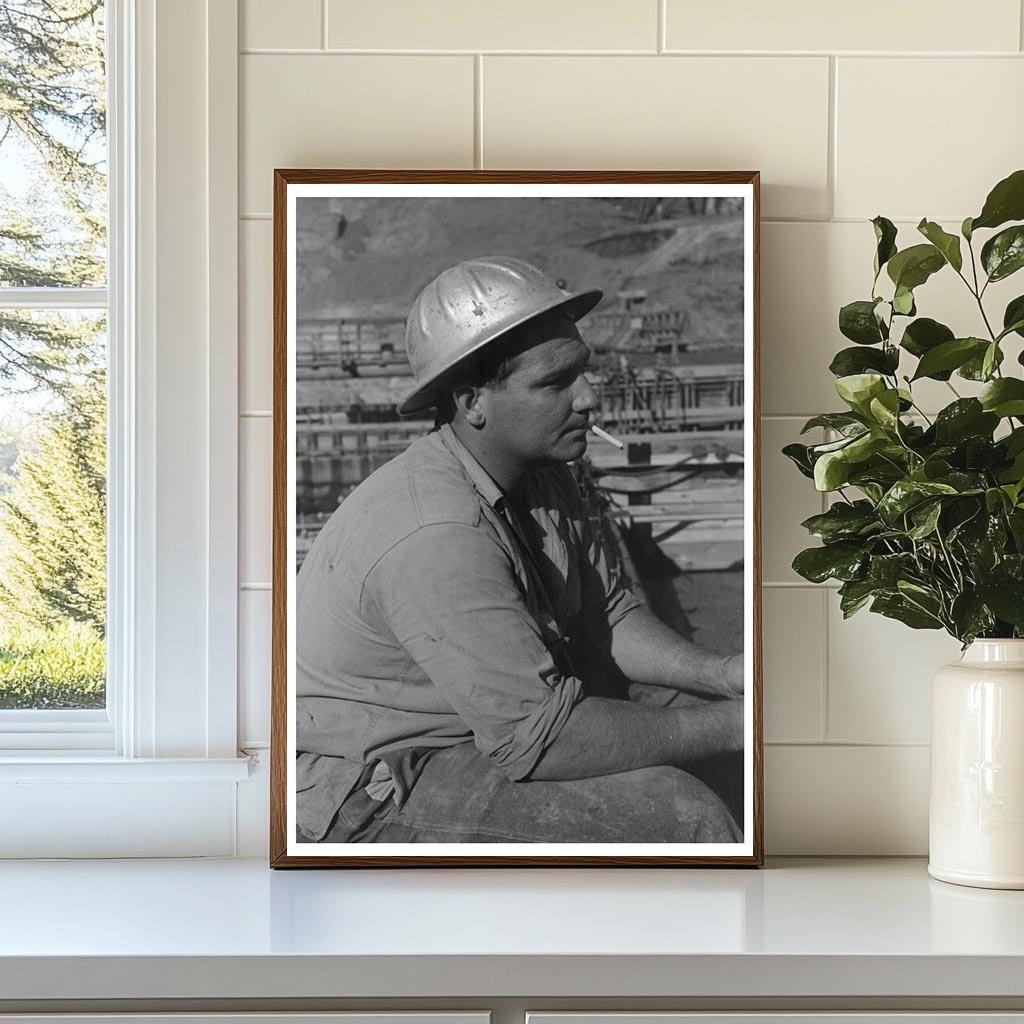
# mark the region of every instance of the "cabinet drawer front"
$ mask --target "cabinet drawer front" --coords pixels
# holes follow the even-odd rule
[[[14,1015],[0,1014],[0,1024],[490,1024],[490,1012],[439,1011],[421,1012],[359,1012],[314,1013],[183,1013],[141,1014],[137,1013]]]
[[[628,1013],[571,1013],[529,1012],[526,1016],[526,1024],[1024,1024],[1024,1013],[1010,1012],[943,1012],[939,1011],[894,1013],[886,1012],[786,1012],[715,1013],[711,1012],[680,1013],[670,1012]]]

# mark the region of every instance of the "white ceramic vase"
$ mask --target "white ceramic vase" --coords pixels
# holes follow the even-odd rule
[[[957,663],[939,670],[933,685],[929,859],[929,874],[942,881],[987,888],[1024,889],[1024,640],[975,640]]]

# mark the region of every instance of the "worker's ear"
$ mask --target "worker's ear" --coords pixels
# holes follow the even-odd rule
[[[485,389],[467,385],[457,385],[453,391],[453,399],[456,410],[469,425],[478,429],[483,427],[486,421],[486,402],[483,398]]]

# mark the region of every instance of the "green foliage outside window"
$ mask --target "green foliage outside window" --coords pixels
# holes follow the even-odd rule
[[[814,583],[836,578],[844,618],[865,607],[918,629],[944,629],[966,645],[978,638],[1024,638],[1024,383],[1018,366],[1024,362],[1017,337],[1024,336],[1024,294],[1010,299],[997,319],[985,297],[990,285],[1008,279],[1024,267],[1024,170],[1018,170],[992,188],[979,215],[965,219],[957,235],[926,219],[917,226],[925,241],[899,249],[895,224],[880,215],[873,220],[876,240],[872,297],[845,305],[839,312],[839,330],[854,346],[841,350],[831,362],[836,390],[847,409],[812,417],[803,429],[825,428],[835,437],[817,445],[791,444],[783,451],[819,490],[836,496],[828,510],[801,524],[824,543],[797,554],[792,568]],[[918,315],[916,290],[939,271],[957,275],[977,306],[977,334]],[[927,381],[940,382],[954,398],[932,418],[920,408],[920,385]],[[961,395],[962,381],[973,382],[977,395]],[[884,268],[889,281],[884,296],[878,286]]]
[[[0,458],[0,708],[102,707],[105,700],[106,383],[102,317],[0,306]],[[0,0],[0,302],[5,288],[73,288],[106,284],[106,71],[103,0]]]

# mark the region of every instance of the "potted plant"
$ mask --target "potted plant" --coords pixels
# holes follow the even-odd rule
[[[823,543],[798,553],[792,568],[810,582],[836,579],[844,618],[866,608],[917,629],[944,629],[963,643],[962,661],[939,672],[934,684],[929,872],[943,880],[994,887],[1024,888],[1024,573],[1024,356],[1006,357],[1024,331],[1024,293],[1011,300],[997,317],[986,290],[1024,267],[1024,170],[1018,170],[992,188],[979,214],[964,220],[958,235],[925,218],[916,227],[923,239],[899,249],[895,224],[880,215],[872,220],[876,240],[872,296],[846,304],[839,312],[839,332],[853,344],[837,352],[830,365],[844,410],[813,416],[803,429],[825,428],[824,444],[789,444],[783,451],[818,490],[834,496],[827,511],[801,524]],[[978,315],[975,327],[951,326],[919,314],[914,291],[938,272],[956,275],[975,300]],[[922,380],[940,381],[951,399],[934,417],[925,413],[914,391]]]

